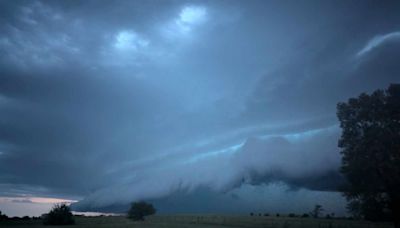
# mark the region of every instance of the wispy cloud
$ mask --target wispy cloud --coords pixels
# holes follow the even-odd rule
[[[34,203],[29,199],[12,199],[11,202],[16,203]]]
[[[149,41],[143,38],[142,38],[136,33],[132,31],[121,31],[116,35],[115,40],[114,47],[122,51],[135,51],[139,48],[146,47],[149,45]]]
[[[188,37],[196,28],[203,24],[207,22],[209,15],[206,7],[202,6],[197,6],[194,5],[190,6],[184,6],[176,17],[171,20],[166,24],[162,28],[162,32],[165,37],[169,39],[179,39]]]
[[[64,199],[59,198],[39,197],[26,196],[22,196],[20,197],[0,197],[0,202],[22,203],[31,203],[48,204],[65,203],[69,204],[72,203],[77,202],[76,200]]]
[[[399,31],[395,31],[387,34],[382,35],[378,35],[373,38],[367,42],[367,43],[356,55],[357,57],[361,57],[365,55],[375,49],[387,42],[400,39],[400,33]]]

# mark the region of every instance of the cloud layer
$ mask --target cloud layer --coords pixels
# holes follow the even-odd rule
[[[238,191],[242,203],[256,191],[251,186],[266,188],[273,183],[283,183],[287,189],[302,191],[302,195],[319,194],[323,191],[335,191],[343,180],[337,171],[340,164],[340,155],[336,144],[340,131],[335,115],[336,103],[363,92],[369,92],[399,81],[399,2],[333,3],[309,2],[299,5],[277,2],[253,1],[249,2],[233,1],[186,2],[164,1],[91,1],[79,2],[43,1],[0,2],[0,195],[10,197],[40,196],[80,199],[75,208],[92,209],[126,203],[136,199],[164,200],[178,192],[199,195],[208,193],[222,200]]]

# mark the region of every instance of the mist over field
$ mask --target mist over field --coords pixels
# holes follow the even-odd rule
[[[39,215],[47,211],[53,203],[67,201],[75,211],[122,212],[134,201],[144,200],[154,203],[161,213],[204,213],[247,214],[251,212],[307,213],[317,204],[323,205],[326,211],[346,216],[346,202],[339,189],[346,181],[340,172],[341,158],[338,142],[341,132],[336,114],[336,104],[365,92],[387,88],[390,83],[400,82],[400,1],[305,1],[293,2],[271,1],[158,1],[154,0],[138,1],[4,1],[0,3],[0,210],[9,215]]]

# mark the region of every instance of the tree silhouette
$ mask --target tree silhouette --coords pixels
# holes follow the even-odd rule
[[[7,220],[8,218],[8,216],[4,214],[2,214],[1,210],[0,213],[0,221],[3,220]]]
[[[143,201],[139,202],[135,202],[131,204],[131,207],[129,211],[128,212],[128,218],[132,219],[136,221],[143,221],[145,216],[151,215],[156,213],[156,211],[152,204],[147,203]]]
[[[351,212],[361,215],[366,219],[371,220],[386,220],[390,218],[394,219],[396,227],[399,227],[400,211],[400,84],[391,84],[387,90],[377,90],[370,95],[363,93],[357,98],[350,98],[347,103],[339,103],[337,106],[337,114],[342,130],[342,134],[338,144],[341,149],[342,156],[342,164],[341,171],[347,179],[348,183],[343,190],[345,195],[349,201],[348,207]]]
[[[315,218],[319,218],[321,215],[323,210],[324,210],[321,205],[317,205],[319,204],[315,205],[313,210],[310,212],[311,216]]]
[[[43,224],[47,225],[71,225],[75,223],[71,212],[69,207],[65,204],[56,204],[51,210],[49,213],[44,216]]]

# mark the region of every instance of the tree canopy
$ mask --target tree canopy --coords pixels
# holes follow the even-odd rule
[[[3,220],[9,219],[8,218],[8,216],[4,214],[2,214],[1,210],[0,213],[0,221]]]
[[[314,209],[310,212],[311,216],[315,218],[319,218],[322,214],[322,213],[324,210],[321,205],[317,205],[319,204],[315,205]]]
[[[152,204],[144,202],[145,201],[141,201],[139,202],[135,202],[131,204],[131,207],[129,211],[128,212],[128,218],[132,219],[136,221],[140,221],[144,220],[144,217],[150,215],[155,214],[156,212],[156,211]]]
[[[342,130],[342,134],[338,144],[341,149],[342,157],[342,162],[341,171],[347,179],[348,183],[343,190],[345,195],[349,201],[348,207],[350,211],[361,216],[369,220],[382,220],[395,219],[396,226],[398,227],[400,215],[400,112],[400,84],[391,84],[387,90],[376,90],[370,95],[363,93],[357,98],[351,98],[346,102],[337,104],[337,114]]]
[[[69,207],[65,204],[56,204],[51,210],[48,214],[45,215],[43,222],[46,225],[70,225],[75,223],[74,219]]]

